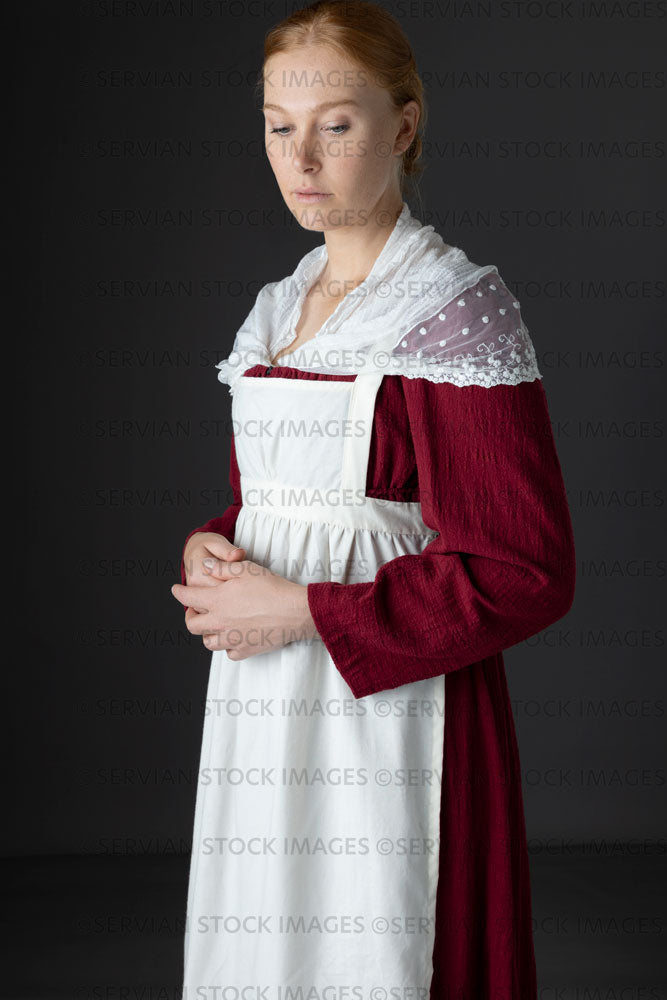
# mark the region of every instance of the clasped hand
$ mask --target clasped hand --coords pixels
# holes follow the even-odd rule
[[[221,535],[213,532],[198,532],[189,539],[184,554],[187,585],[175,584],[172,588],[172,595],[186,607],[185,618],[186,626],[192,634],[202,636],[203,644],[210,650],[226,650],[229,659],[236,661],[283,646],[296,639],[309,639],[318,636],[307,602],[307,587],[288,580],[245,557],[245,550],[235,546]]]

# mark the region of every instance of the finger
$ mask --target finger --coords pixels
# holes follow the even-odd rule
[[[241,570],[238,564],[247,560],[234,560],[216,559],[210,557],[203,560],[204,571],[215,580],[226,581],[238,576]]]
[[[201,614],[205,614],[207,612],[203,609],[199,609],[191,607],[186,608],[185,616],[186,624],[191,619],[196,617]]]
[[[238,561],[246,558],[246,549],[234,546],[223,536],[218,535],[201,544],[195,546],[185,562],[186,577],[189,583],[196,580],[201,581],[202,576],[207,575],[202,566],[203,558],[207,555],[212,555],[216,558]]]
[[[193,571],[189,576],[187,580],[187,585],[194,586],[205,586],[210,587],[219,585],[220,580],[210,573],[205,567],[201,566]]]
[[[235,546],[227,553],[226,558],[227,561],[239,561],[246,558],[246,549],[242,547]]]
[[[229,658],[235,661],[241,660],[253,655],[253,650],[248,648],[242,643],[233,643],[228,630],[213,632],[207,632],[202,635],[202,641],[205,647],[210,651],[219,651],[226,652]]]
[[[221,535],[217,538],[213,538],[206,541],[205,547],[214,557],[231,561],[236,560],[241,558],[245,558],[246,552],[245,548],[234,545]]]
[[[202,639],[206,636],[218,636],[221,644],[220,648],[230,647],[233,644],[229,637],[232,629],[231,625],[226,627],[216,628],[214,624],[215,616],[209,612],[201,612],[191,618],[190,621],[186,621],[186,625],[191,634],[200,636]],[[236,629],[234,633],[236,636]]]
[[[235,548],[222,553],[211,553],[208,547],[204,550],[209,553],[207,557],[203,558],[195,569],[200,570],[200,574],[205,577],[215,576],[217,569],[219,563],[230,563],[243,561],[246,557],[245,549]]]
[[[186,595],[189,590],[189,585],[177,584],[172,586],[171,591],[172,595],[182,604],[188,609],[191,603],[187,598]]]
[[[210,609],[209,602],[212,597],[212,593],[210,585],[198,585],[191,584],[185,585],[176,583],[172,586],[171,591],[173,596],[182,604],[187,607],[198,609],[199,613],[207,613]]]
[[[202,636],[202,641],[205,647],[211,651],[224,651],[228,642],[221,633],[217,632],[213,633],[208,632]]]

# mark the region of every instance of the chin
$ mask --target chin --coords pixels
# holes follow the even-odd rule
[[[316,232],[323,232],[335,227],[331,225],[327,218],[328,213],[332,209],[325,208],[321,205],[314,205],[310,206],[298,203],[290,209],[300,226],[306,230]]]

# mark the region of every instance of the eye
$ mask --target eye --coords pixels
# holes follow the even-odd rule
[[[340,125],[328,126],[324,129],[329,131],[334,135],[342,135],[351,127],[345,123]],[[270,129],[270,133],[285,135],[290,130],[291,126],[282,126],[280,127],[275,127]]]

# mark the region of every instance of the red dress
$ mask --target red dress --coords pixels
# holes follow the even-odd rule
[[[355,699],[444,673],[446,689],[446,714],[440,832],[440,850],[431,1000],[536,1000],[537,991],[532,932],[530,882],[518,747],[501,651],[531,637],[563,617],[573,604],[575,581],[575,554],[570,512],[541,380],[512,385],[464,386],[388,374],[378,389],[368,467],[366,495],[398,501],[420,501],[424,523],[440,533],[419,555],[404,555],[380,566],[374,581],[349,584],[318,582],[308,584],[308,602],[317,630]],[[229,471],[234,501],[224,513],[193,531],[214,531],[233,541],[235,524],[243,500],[233,439]],[[288,368],[255,365],[244,374],[301,379],[355,379]]]

